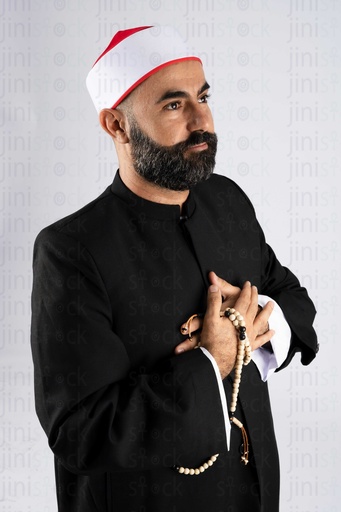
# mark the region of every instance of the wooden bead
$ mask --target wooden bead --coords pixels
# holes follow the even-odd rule
[[[180,474],[188,475],[192,476],[194,475],[196,476],[204,472],[208,468],[213,466],[214,462],[216,462],[217,458],[218,458],[219,454],[216,454],[211,456],[209,460],[208,460],[198,468],[190,468],[178,467],[174,467],[178,472]]]

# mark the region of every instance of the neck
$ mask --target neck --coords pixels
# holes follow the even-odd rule
[[[189,190],[181,191],[177,191],[165,189],[147,181],[135,171],[131,166],[120,166],[119,173],[124,184],[135,194],[142,198],[155,203],[173,205],[180,205],[180,210],[187,199],[189,194]]]

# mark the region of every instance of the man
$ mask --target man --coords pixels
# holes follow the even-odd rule
[[[290,271],[281,266],[265,240],[249,200],[236,184],[224,177],[213,175],[216,141],[211,113],[207,102],[209,88],[199,59],[188,53],[180,37],[168,28],[141,27],[117,33],[89,73],[87,84],[99,114],[101,125],[114,141],[119,160],[119,170],[112,184],[100,197],[76,213],[43,230],[36,240],[34,255],[32,346],[35,370],[37,412],[54,454],[59,511],[182,512],[191,507],[197,512],[277,512],[279,493],[278,459],[266,379],[278,366],[285,367],[298,350],[305,365],[314,358],[317,348],[312,322],[316,312],[306,293]],[[243,346],[249,341],[252,352],[252,361],[240,370],[245,355]],[[230,316],[232,306],[239,312]]]

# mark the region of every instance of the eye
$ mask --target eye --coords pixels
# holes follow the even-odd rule
[[[180,106],[180,102],[178,101],[174,101],[168,104],[164,107],[166,111],[167,110],[173,110],[173,111],[178,109]]]
[[[210,98],[210,94],[206,94],[202,96],[198,99],[199,104],[200,103],[208,103],[208,99]]]

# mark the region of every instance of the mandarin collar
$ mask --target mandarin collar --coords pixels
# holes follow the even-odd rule
[[[183,207],[180,218],[180,205],[167,205],[153,202],[142,198],[131,191],[123,182],[119,174],[118,170],[111,186],[111,192],[122,200],[137,213],[142,213],[151,218],[162,220],[179,220],[183,218],[190,218],[193,214],[195,210],[195,202],[194,195],[191,191]]]

